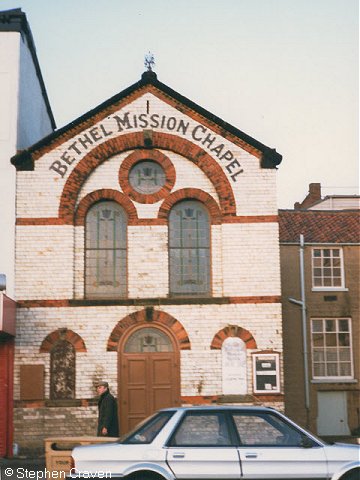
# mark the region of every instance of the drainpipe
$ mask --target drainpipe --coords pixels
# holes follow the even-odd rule
[[[305,403],[306,412],[307,420],[307,427],[309,427],[309,412],[310,406],[309,383],[308,360],[307,333],[307,319],[306,310],[305,287],[304,264],[304,236],[300,233],[300,247],[299,252],[300,274],[300,286],[301,300],[297,300],[292,298],[287,299],[292,303],[301,307],[302,321],[303,350],[304,372],[304,381]]]

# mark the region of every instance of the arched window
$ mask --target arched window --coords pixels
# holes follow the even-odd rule
[[[201,202],[194,200],[186,200],[178,203],[172,208],[169,217],[169,257],[170,279],[170,293],[174,295],[210,295],[210,226],[209,215],[206,209]]]
[[[52,348],[50,352],[50,398],[54,400],[75,399],[75,348],[71,343],[65,340],[58,340]]]
[[[85,252],[85,294],[87,298],[116,298],[126,296],[127,287],[126,274],[126,243],[127,217],[122,207],[115,202],[111,201],[103,201],[93,205],[89,210],[86,217]]]
[[[138,330],[130,336],[125,345],[124,352],[127,353],[168,352],[173,352],[173,347],[171,341],[167,335],[163,332],[158,329],[154,328],[143,328]]]

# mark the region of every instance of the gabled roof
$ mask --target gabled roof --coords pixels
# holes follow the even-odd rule
[[[25,14],[20,7],[16,9],[13,9],[4,11],[0,11],[0,32],[17,32],[26,38],[26,43],[30,52],[33,62],[46,108],[53,129],[55,129],[56,125],[50,104],[41,71],[31,30]]]
[[[119,93],[64,127],[52,133],[23,152],[13,157],[12,162],[16,167],[21,168],[22,163],[29,162],[29,158],[33,152],[38,151],[47,146],[68,132],[74,130],[74,134],[78,131],[79,127],[86,127],[86,123],[94,117],[99,117],[104,110],[108,114],[108,110],[112,105],[120,103],[128,97],[139,92],[139,95],[150,86],[153,93],[158,92],[168,99],[176,109],[176,104],[181,104],[185,107],[184,112],[190,115],[192,111],[201,116],[216,126],[220,132],[227,133],[238,139],[240,144],[243,143],[250,146],[261,160],[261,166],[264,168],[274,168],[282,162],[282,156],[276,150],[266,146],[193,102],[161,82],[157,79],[157,75],[152,71],[145,71],[139,81]]]
[[[309,210],[305,211],[285,210],[279,210],[280,243],[299,243],[299,238],[300,234],[304,234],[304,242],[309,243],[349,243],[360,244],[360,210],[354,211],[349,210],[345,211],[317,211]]]

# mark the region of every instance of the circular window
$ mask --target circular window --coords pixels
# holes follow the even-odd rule
[[[158,202],[168,196],[174,186],[176,178],[176,174],[174,166],[168,157],[163,153],[155,149],[140,149],[134,151],[127,156],[120,165],[119,174],[119,184],[125,194],[138,203],[149,204]]]
[[[132,167],[129,173],[129,182],[132,188],[137,192],[143,194],[152,194],[156,193],[161,190],[164,185],[166,181],[166,177],[165,172],[161,165],[154,161],[150,160],[145,160],[139,162]]]

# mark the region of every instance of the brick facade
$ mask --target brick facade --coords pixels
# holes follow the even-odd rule
[[[59,432],[70,435],[95,433],[94,383],[106,378],[116,396],[122,394],[122,377],[119,371],[124,337],[137,328],[159,328],[173,340],[180,363],[180,397],[182,403],[230,402],[261,403],[283,407],[283,393],[253,396],[252,352],[264,351],[282,352],[282,336],[278,226],[276,198],[276,165],[281,159],[274,151],[226,124],[162,84],[151,73],[141,82],[12,160],[17,167],[16,297],[18,305],[15,369],[15,441],[23,448],[41,448],[42,439]],[[127,214],[127,286],[125,298],[93,299],[85,297],[84,258],[85,221],[89,207],[104,199],[116,201]],[[183,199],[196,199],[204,205],[210,217],[211,294],[203,297],[173,297],[169,292],[168,218],[173,206]],[[68,402],[50,399],[50,359],[52,347],[61,338],[69,342],[76,351],[76,398]],[[229,336],[236,336],[245,342],[247,350],[247,395],[225,398],[222,391],[221,343]],[[158,193],[146,195],[134,191],[129,185],[128,174],[132,166],[142,159],[150,159],[160,164],[165,172],[165,184]],[[20,365],[42,364],[45,369],[45,396],[33,402],[22,399],[19,373]]]

